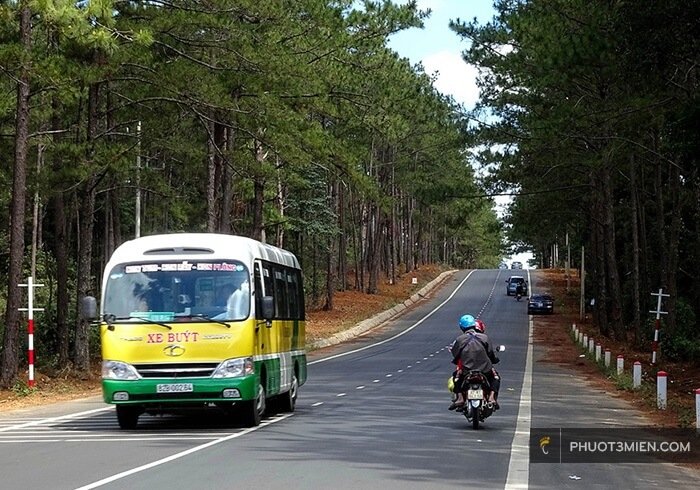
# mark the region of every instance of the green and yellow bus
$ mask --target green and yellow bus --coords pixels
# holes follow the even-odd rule
[[[106,403],[115,404],[118,422],[122,429],[136,428],[140,414],[162,414],[195,407],[218,407],[240,418],[246,426],[257,426],[266,410],[294,411],[299,386],[306,382],[305,319],[302,274],[297,258],[290,252],[245,237],[204,233],[144,236],[127,242],[115,250],[105,268],[102,286],[102,301],[99,317],[95,297],[83,299],[83,315],[99,320],[102,356],[103,397]]]

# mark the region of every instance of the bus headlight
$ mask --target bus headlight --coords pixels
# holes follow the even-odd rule
[[[140,379],[140,376],[136,370],[132,365],[118,361],[103,361],[102,366],[102,379],[125,380],[135,380]]]
[[[238,358],[225,360],[218,366],[212,375],[212,378],[229,378],[246,376],[254,373],[254,365],[251,357],[245,358]]]

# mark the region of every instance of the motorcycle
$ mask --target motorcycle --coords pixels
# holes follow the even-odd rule
[[[523,295],[521,291],[516,291],[516,299],[519,303]]]
[[[495,405],[488,401],[491,393],[490,385],[485,375],[479,371],[470,371],[466,376],[463,385],[465,389],[464,394],[465,403],[461,410],[458,407],[457,411],[461,411],[474,430],[478,429],[481,422],[493,414],[495,410]],[[454,376],[451,376],[448,382],[448,389],[453,392],[454,386]],[[501,345],[496,350],[499,352],[505,351],[505,346]],[[453,402],[457,395],[453,393]]]
[[[480,423],[490,416],[495,411],[494,404],[488,402],[489,396],[491,391],[489,383],[484,374],[479,371],[471,371],[467,376],[465,381],[467,388],[465,397],[466,401],[462,411],[468,422],[470,422],[474,430],[478,429]]]

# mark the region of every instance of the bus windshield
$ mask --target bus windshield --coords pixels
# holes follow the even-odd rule
[[[212,320],[235,321],[247,319],[250,313],[250,276],[247,268],[237,260],[203,262],[191,261],[151,262],[119,264],[112,269],[108,277],[103,300],[103,314],[112,315],[118,320],[138,321],[139,318],[158,322],[179,321],[199,321],[203,318]]]

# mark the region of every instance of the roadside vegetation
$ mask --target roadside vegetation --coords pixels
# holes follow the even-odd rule
[[[216,0],[208,2],[98,2],[5,2],[0,5],[0,89],[0,154],[8,156],[0,170],[0,306],[5,315],[0,322],[0,386],[12,388],[26,368],[26,316],[18,310],[26,305],[26,291],[17,286],[31,276],[44,286],[36,289],[36,335],[37,367],[47,373],[74,372],[86,378],[98,354],[96,331],[76,316],[77,299],[85,295],[99,296],[102,268],[115,247],[138,234],[202,231],[241,234],[294,251],[303,265],[308,308],[334,309],[335,292],[353,290],[376,296],[381,285],[427,264],[452,264],[458,267],[495,267],[501,258],[502,234],[491,200],[473,198],[485,194],[468,161],[466,123],[459,105],[433,88],[430,76],[392,51],[386,41],[391,34],[421,23],[426,13],[418,11],[414,1],[400,7],[389,2]]]
[[[698,71],[700,4],[674,0],[666,2],[593,2],[581,0],[504,0],[495,2],[498,14],[489,24],[455,21],[451,28],[469,44],[464,59],[482,68],[480,104],[472,113],[472,135],[479,146],[475,156],[489,172],[490,191],[515,194],[506,219],[508,236],[516,250],[533,250],[538,267],[563,267],[568,258],[572,267],[585,272],[585,301],[595,327],[605,337],[646,347],[653,337],[654,320],[648,312],[657,308],[655,293],[661,288],[670,296],[663,301],[662,338],[666,360],[700,362],[700,276],[695,269],[700,260],[700,79]]]

